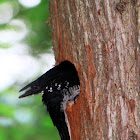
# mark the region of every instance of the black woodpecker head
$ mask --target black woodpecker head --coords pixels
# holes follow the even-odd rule
[[[75,67],[71,62],[67,61],[63,61],[58,65],[54,67],[41,76],[36,80],[27,85],[18,92],[20,92],[25,90],[29,88],[25,93],[19,96],[19,98],[21,98],[35,94],[38,94],[49,89],[53,91],[54,89],[55,91],[57,86],[61,86],[60,88],[58,87],[58,90],[63,90],[61,89],[65,88],[66,83],[68,84],[67,87],[72,87],[76,85],[80,85],[80,84],[77,72]]]

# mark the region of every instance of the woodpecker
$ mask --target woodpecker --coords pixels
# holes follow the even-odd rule
[[[54,67],[41,76],[36,80],[27,85],[18,92],[20,92],[26,90],[24,94],[20,95],[19,98],[22,98],[28,96],[37,94],[42,93],[42,101],[43,103],[46,107],[47,111],[48,111],[54,125],[57,129],[61,138],[61,140],[70,140],[71,135],[70,134],[70,129],[69,124],[66,113],[65,111],[67,106],[68,102],[73,101],[74,101],[75,104],[75,101],[79,95],[80,91],[80,83],[77,71],[75,67],[71,62],[67,61],[63,61],[58,65]]]

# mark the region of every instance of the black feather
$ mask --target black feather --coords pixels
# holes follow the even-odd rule
[[[67,124],[65,120],[65,114],[63,110],[61,108],[61,104],[63,100],[63,95],[60,95],[60,92],[53,92],[53,95],[50,94],[52,93],[46,94],[44,93],[42,97],[42,102],[46,105],[47,109],[47,111],[48,111],[53,122],[54,126],[56,126],[59,132],[61,139],[62,140],[70,140],[70,137]]]

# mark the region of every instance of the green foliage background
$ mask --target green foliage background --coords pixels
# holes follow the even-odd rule
[[[14,83],[12,86],[7,88],[6,90],[0,91],[0,140],[60,140],[57,130],[53,125],[48,113],[47,114],[46,109],[44,105],[42,105],[41,99],[41,95],[36,95],[36,96],[23,99],[18,99],[19,94],[18,91],[25,85],[22,85],[18,83]],[[48,52],[48,49],[51,48],[52,44],[51,43],[50,28],[46,23],[49,17],[49,2],[46,0],[42,0],[40,4],[35,7],[31,8],[26,8],[21,5],[18,1],[19,0],[0,0],[0,4],[7,2],[11,4],[14,8],[14,9],[18,9],[18,11],[13,17],[13,19],[17,19],[19,18],[21,19],[26,23],[29,30],[29,34],[22,41],[26,43],[31,47],[30,50],[30,54],[36,56],[44,52]],[[1,24],[0,29],[17,28],[15,27],[9,27],[8,24]],[[0,49],[5,49],[10,47],[10,44],[1,44],[0,42]],[[28,121],[24,121],[26,117]]]

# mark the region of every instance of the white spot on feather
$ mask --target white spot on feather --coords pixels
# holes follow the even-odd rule
[[[50,87],[51,88],[47,91],[52,92],[53,92],[52,87]]]
[[[44,93],[44,91],[41,91],[42,96]]]
[[[64,86],[68,88],[69,82],[66,82],[66,86]]]
[[[60,90],[61,90],[61,84],[59,84],[57,89]]]

